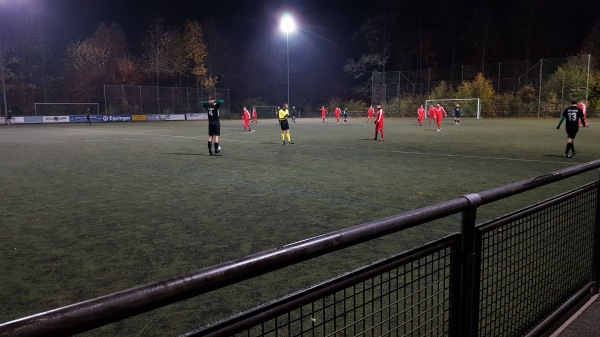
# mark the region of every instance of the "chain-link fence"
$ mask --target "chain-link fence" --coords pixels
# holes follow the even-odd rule
[[[434,68],[406,71],[373,72],[372,79],[372,102],[388,102],[401,97],[428,97],[442,82],[451,90],[456,90],[463,82],[471,81],[480,73],[490,82],[497,96],[503,96],[506,101],[511,94],[519,98],[519,102],[515,102],[513,110],[520,110],[523,115],[532,116],[545,116],[564,109],[564,105],[568,104],[570,100],[588,101],[589,97],[590,66],[591,55],[544,59],[533,61],[504,62],[476,65],[465,65],[443,68]],[[483,101],[483,110],[490,107],[490,102]],[[438,98],[459,98],[457,97],[434,97]],[[503,105],[496,102],[495,105]]]
[[[229,89],[210,88],[174,87],[138,86],[122,85],[104,85],[105,114],[113,115],[116,114],[173,114],[196,113],[202,112],[198,102],[208,100],[210,96],[219,99],[223,99],[224,103],[220,109],[221,114],[226,117],[230,112],[230,104]]]

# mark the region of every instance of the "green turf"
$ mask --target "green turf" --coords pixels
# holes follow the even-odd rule
[[[561,158],[566,138],[565,129],[555,130],[558,120],[540,119],[514,120],[465,120],[457,127],[448,117],[440,133],[429,123],[420,128],[414,119],[387,119],[385,141],[373,141],[374,126],[365,119],[351,119],[347,125],[304,118],[290,125],[294,145],[281,145],[279,125],[273,120],[260,120],[252,132],[243,132],[241,120],[222,122],[222,157],[208,157],[206,144],[207,122],[176,122],[79,125],[24,125],[0,127],[0,266],[0,318],[2,322],[140,285],[194,272],[201,268],[311,237],[528,178],[600,158],[600,131],[593,125],[577,134],[576,146],[578,153],[573,159]],[[461,217],[457,215],[311,261],[210,294],[100,329],[88,335],[128,335],[151,336],[177,335],[217,319],[429,241],[457,230]],[[596,171],[554,185],[487,206],[478,211],[481,222],[598,178]]]

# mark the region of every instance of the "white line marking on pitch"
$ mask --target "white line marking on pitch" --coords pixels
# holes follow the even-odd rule
[[[521,159],[515,158],[493,157],[486,156],[464,155],[437,153],[428,153],[413,151],[387,150],[377,149],[354,148],[340,147],[334,147],[318,145],[297,144],[294,146],[321,148],[329,148],[356,151],[364,151],[381,152],[405,154],[426,155],[449,157],[482,159],[495,160],[500,160],[522,162],[551,163],[554,164],[558,163],[568,165],[576,165],[581,163],[573,162],[550,161],[544,160]],[[154,134],[130,132],[106,130],[76,129],[79,130],[83,130],[97,132],[124,134],[146,136],[154,136],[170,138],[191,139],[203,139],[207,136],[179,136],[159,134]],[[261,144],[261,142],[245,140],[228,139],[221,137],[222,140],[233,142],[244,142]]]

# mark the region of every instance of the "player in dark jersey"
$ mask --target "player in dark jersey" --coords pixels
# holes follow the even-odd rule
[[[582,109],[577,106],[577,101],[572,101],[570,106],[565,109],[558,124],[557,129],[559,129],[563,121],[566,120],[566,125],[565,127],[568,138],[566,148],[563,157],[570,158],[577,153],[574,147],[574,140],[578,131],[579,125],[579,121],[581,121],[583,127],[587,126],[584,118]],[[572,152],[569,155],[569,149]]]
[[[454,108],[454,119],[455,125],[460,125],[460,118],[462,114],[462,110],[459,104],[456,104]]]
[[[84,124],[84,125],[89,124],[91,127],[92,123],[91,125],[91,119],[90,112],[89,107],[86,111],[86,116],[85,114],[86,120]]]
[[[219,107],[223,104],[224,100],[216,100],[211,96],[208,101],[202,101],[198,103],[208,112],[209,128],[208,145],[209,155],[212,156],[213,154],[211,148],[214,138],[214,145],[215,155],[220,156],[220,152],[221,148],[219,144],[220,130],[220,124]]]

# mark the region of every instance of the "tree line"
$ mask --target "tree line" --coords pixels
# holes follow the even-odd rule
[[[369,2],[360,18],[351,22],[342,17],[330,17],[345,24],[339,31],[321,32],[321,40],[331,43],[324,49],[317,38],[301,48],[313,48],[317,56],[312,63],[298,62],[292,50],[291,87],[294,104],[307,110],[315,110],[326,101],[369,102],[372,71],[409,70],[514,60],[520,61],[571,54],[580,43],[570,38],[575,29],[586,29],[591,24],[562,25],[573,17],[569,8],[577,6],[578,0],[568,4],[554,1],[520,0],[509,3],[498,0],[463,2],[409,0],[400,2],[393,0],[374,0]],[[233,111],[242,105],[279,105],[285,96],[285,50],[275,44],[256,40],[234,44],[221,25],[210,19],[202,22],[186,21],[173,27],[156,18],[145,27],[141,38],[132,44],[117,23],[101,23],[90,37],[63,45],[55,42],[60,38],[50,36],[43,20],[32,18],[23,20],[10,34],[3,30],[2,38],[9,103],[15,114],[33,108],[33,102],[102,102],[102,84],[179,86],[232,88]],[[600,55],[597,25],[579,50],[583,53]],[[347,62],[336,70],[342,77],[333,76],[323,77],[330,64],[321,60],[339,58]],[[592,78],[596,78],[596,62],[593,56]]]

